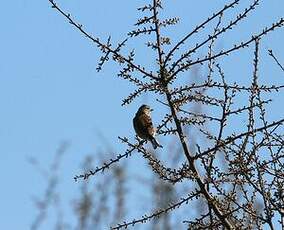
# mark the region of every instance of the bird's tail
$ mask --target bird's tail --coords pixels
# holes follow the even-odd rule
[[[158,147],[163,148],[163,146],[159,144],[155,138],[153,136],[150,140],[152,144],[154,149],[156,149]]]

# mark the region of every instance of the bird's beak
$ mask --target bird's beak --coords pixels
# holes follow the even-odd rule
[[[151,109],[150,109],[151,112],[155,110]]]

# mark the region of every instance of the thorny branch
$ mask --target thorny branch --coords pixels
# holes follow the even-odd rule
[[[274,59],[277,64],[282,70],[283,72],[284,70],[283,64],[282,66],[281,64],[273,53],[274,52],[270,49],[271,50],[268,50],[270,56]]]
[[[229,48],[218,52],[214,52],[214,44],[223,34],[237,26],[248,17],[250,12],[256,11],[256,6],[260,4],[261,0],[255,0],[226,25],[222,27],[224,16],[229,10],[233,10],[242,1],[238,0],[233,1],[195,27],[191,32],[187,32],[172,48],[167,49],[166,46],[171,44],[171,38],[163,35],[163,31],[169,26],[177,24],[179,20],[177,17],[163,19],[160,13],[163,9],[163,0],[154,0],[138,9],[143,15],[134,26],[138,28],[128,33],[128,38],[118,44],[117,48],[112,48],[111,38],[105,43],[87,33],[80,24],[76,22],[52,0],[48,0],[54,8],[85,36],[97,45],[103,55],[99,62],[99,71],[112,54],[112,60],[123,66],[118,75],[133,84],[136,88],[123,102],[123,106],[132,103],[134,99],[146,92],[151,92],[157,95],[157,100],[169,109],[157,127],[157,133],[167,136],[173,135],[178,138],[182,151],[187,161],[179,170],[164,166],[160,160],[143,147],[145,141],[138,140],[134,145],[125,137],[120,139],[127,147],[126,151],[91,171],[74,177],[74,179],[86,179],[113,166],[121,160],[126,158],[136,151],[141,153],[153,172],[157,174],[159,178],[174,185],[178,182],[191,184],[198,187],[195,193],[191,193],[188,197],[166,208],[132,221],[127,221],[112,228],[117,230],[147,221],[178,208],[184,203],[188,203],[191,199],[205,200],[207,212],[192,220],[184,222],[189,226],[194,226],[198,229],[218,228],[222,226],[227,229],[247,229],[260,228],[267,225],[274,230],[273,220],[275,211],[280,214],[283,226],[283,189],[284,177],[283,173],[284,147],[283,134],[277,132],[283,131],[284,118],[269,121],[266,115],[267,111],[266,107],[273,102],[270,98],[263,99],[262,94],[276,93],[284,88],[284,85],[260,85],[258,81],[259,75],[259,40],[276,29],[284,26],[284,18],[280,19],[269,27]],[[252,43],[255,43],[253,62],[254,69],[250,87],[236,82],[228,84],[226,74],[219,63],[221,58],[241,49],[249,48]],[[149,35],[149,41],[145,44],[155,52],[158,68],[155,72],[146,70],[142,65],[134,63],[135,54],[134,50],[127,55],[123,55],[121,50],[129,39]],[[195,65],[208,63],[208,74],[205,81],[189,84],[188,82],[176,81],[181,73],[189,70]],[[203,28],[210,28],[210,23],[218,20],[212,33],[190,48],[186,47],[192,35],[200,35]],[[195,149],[187,138],[187,130],[189,126],[197,130],[199,135],[205,139],[204,145],[197,143]],[[191,104],[198,104],[207,108],[207,112],[199,113],[190,110]],[[240,125],[235,133],[228,135],[235,128],[232,119],[241,120],[246,119],[247,123]],[[280,68],[284,71],[283,67],[270,49],[269,54]],[[208,52],[206,56],[201,56],[201,49],[208,44]],[[197,53],[202,57],[193,60],[191,55]],[[207,130],[211,125],[215,129],[211,132]],[[256,208],[261,199],[262,207]],[[240,100],[244,95],[246,99]],[[176,57],[180,50],[180,56]]]
[[[129,222],[125,222],[121,224],[117,224],[117,225],[118,226],[110,228],[113,230],[118,230],[122,228],[126,228],[130,226],[133,226],[139,223],[144,223],[147,221],[149,221],[154,218],[157,218],[162,215],[175,209],[179,208],[182,204],[187,203],[191,200],[199,196],[200,195],[200,191],[194,191],[196,192],[192,192],[185,198],[181,198],[179,202],[172,204],[168,205],[168,207],[164,209],[161,209],[149,215],[147,215],[145,214],[142,218],[138,219],[135,219]]]
[[[130,65],[130,66],[144,75],[149,77],[153,79],[158,79],[153,74],[146,72],[144,68],[140,66],[133,63],[131,59],[125,57],[121,54],[115,49],[113,49],[109,46],[105,44],[102,43],[99,39],[92,36],[84,30],[82,25],[78,23],[77,23],[72,19],[70,14],[66,13],[58,7],[54,0],[47,0],[52,4],[52,8],[56,9],[58,12],[66,18],[67,18],[70,24],[74,26],[83,34],[89,39],[93,42],[98,45],[98,47],[104,50],[104,49],[113,54],[116,61],[117,59],[119,63],[124,62],[125,62]]]

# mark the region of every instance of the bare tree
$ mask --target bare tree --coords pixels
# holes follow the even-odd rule
[[[157,129],[159,135],[170,136],[179,147],[179,154],[183,153],[183,163],[177,168],[167,166],[168,162],[162,162],[157,156],[144,147],[145,141],[138,140],[133,143],[126,137],[118,137],[126,147],[125,152],[118,155],[96,168],[75,176],[75,180],[85,179],[111,168],[115,168],[118,163],[134,154],[141,154],[152,170],[159,178],[175,188],[180,184],[190,185],[186,195],[175,202],[166,204],[167,200],[162,200],[161,209],[136,219],[119,223],[121,216],[117,215],[117,223],[111,229],[122,229],[157,218],[180,209],[182,205],[193,208],[194,200],[198,200],[203,208],[196,216],[189,212],[182,219],[189,229],[260,229],[265,226],[274,230],[279,226],[284,226],[283,173],[284,154],[283,135],[283,117],[280,112],[274,111],[276,119],[271,120],[267,109],[276,93],[283,89],[284,85],[273,85],[261,84],[259,69],[261,56],[261,40],[270,33],[284,26],[284,19],[282,18],[258,32],[253,32],[250,37],[216,52],[213,45],[231,30],[235,29],[240,23],[248,18],[250,13],[260,4],[260,0],[254,0],[244,9],[240,10],[235,18],[224,17],[229,11],[234,11],[241,0],[234,0],[206,19],[172,45],[173,38],[165,35],[168,28],[179,23],[179,17],[163,18],[160,12],[165,8],[163,0],[155,0],[137,9],[142,15],[135,24],[136,28],[127,34],[127,38],[114,46],[110,37],[104,42],[88,33],[83,26],[67,13],[54,0],[48,0],[53,8],[60,14],[79,32],[96,45],[102,53],[97,69],[99,72],[107,61],[112,60],[119,64],[118,76],[128,81],[137,88],[122,101],[123,106],[127,105],[143,94],[150,92],[154,95],[158,102],[165,106],[165,111]],[[251,50],[251,72],[245,76],[251,83],[244,83],[240,77],[232,80],[227,76],[232,74],[225,71],[222,61],[230,54],[239,52],[240,57],[243,49]],[[146,48],[154,51],[157,68],[152,70],[138,61],[134,48],[127,54],[129,39],[144,38],[146,42]],[[207,76],[199,82],[190,84],[184,79],[194,67],[202,64],[207,70]],[[268,53],[276,65],[270,68],[284,68],[271,49]],[[193,140],[187,131],[188,127],[193,128],[195,133],[204,141]],[[203,112],[196,112],[191,106],[202,104]],[[201,32],[205,29],[212,30],[205,38]],[[198,42],[192,46],[192,38],[199,35]]]

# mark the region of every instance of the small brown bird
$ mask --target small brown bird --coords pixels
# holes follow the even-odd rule
[[[155,136],[155,129],[153,126],[152,120],[151,117],[151,111],[154,111],[147,105],[142,105],[138,110],[133,120],[133,125],[137,135],[141,138],[145,140],[149,140],[152,144],[154,149],[156,149],[158,147],[162,147],[157,141],[154,136]]]

